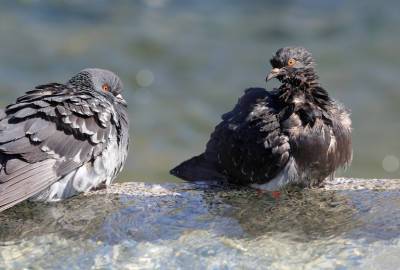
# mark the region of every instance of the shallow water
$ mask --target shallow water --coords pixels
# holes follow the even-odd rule
[[[0,215],[0,257],[0,268],[14,269],[29,268],[84,269],[107,269],[111,268],[120,269],[224,269],[319,269],[398,269],[400,246],[400,190],[345,190],[341,191],[311,190],[283,192],[278,200],[267,194],[260,194],[252,190],[225,189],[217,187],[211,189],[201,186],[167,184],[163,185],[141,185],[132,195],[105,195],[81,196],[60,204],[27,204],[18,206]]]
[[[212,129],[218,123],[220,115],[231,108],[246,87],[265,86],[264,78],[270,67],[268,61],[277,48],[287,45],[302,45],[310,49],[318,62],[318,70],[323,86],[335,97],[351,108],[354,125],[354,163],[344,175],[370,178],[375,177],[400,178],[399,162],[400,156],[399,132],[400,94],[398,81],[400,62],[398,47],[400,40],[400,2],[393,0],[382,2],[370,0],[360,2],[344,1],[238,1],[234,0],[210,1],[149,0],[135,1],[97,1],[96,5],[74,0],[60,1],[9,0],[0,2],[0,106],[4,106],[35,85],[51,81],[65,81],[74,73],[87,66],[105,67],[116,71],[123,79],[130,110],[132,143],[128,164],[120,179],[156,182],[169,182],[177,180],[167,174],[169,169],[183,160],[202,151]]]

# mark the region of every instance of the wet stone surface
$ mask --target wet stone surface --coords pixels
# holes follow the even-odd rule
[[[48,204],[34,203],[25,203],[0,214],[0,269],[43,268],[72,269],[77,268],[110,269],[174,269],[178,268],[205,269],[288,269],[302,266],[306,269],[398,269],[400,262],[400,180],[388,180],[336,179],[321,188],[315,189],[283,191],[278,199],[266,194],[262,194],[253,189],[185,184],[156,184],[132,183],[115,184],[109,189],[96,191],[59,203]]]

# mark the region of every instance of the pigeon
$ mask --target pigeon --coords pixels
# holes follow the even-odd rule
[[[0,110],[0,212],[25,200],[42,201],[49,202],[62,200],[80,193],[110,185],[122,169],[127,157],[129,141],[129,126],[127,108],[127,104],[122,95],[122,83],[118,76],[111,71],[94,68],[89,68],[83,70],[74,76],[65,84],[51,83],[38,86],[17,99],[15,103],[8,105],[4,110]]]
[[[278,50],[270,61],[272,68],[265,81],[275,78],[280,81],[280,86],[271,91],[261,88],[252,88],[245,90],[244,94],[232,110],[222,116],[222,121],[217,125],[206,146],[205,152],[182,163],[170,171],[171,174],[187,181],[215,181],[238,185],[249,185],[259,190],[278,191],[288,186],[311,187],[323,185],[323,181],[328,177],[333,178],[336,170],[341,167],[347,168],[350,164],[352,159],[351,132],[351,122],[348,110],[341,104],[330,97],[328,93],[321,85],[315,69],[315,62],[310,52],[302,47],[285,47]]]

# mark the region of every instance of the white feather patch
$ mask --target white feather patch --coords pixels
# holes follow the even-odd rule
[[[271,191],[275,191],[279,190],[290,183],[294,183],[299,181],[300,179],[297,168],[296,163],[293,158],[291,158],[286,165],[282,171],[275,177],[271,180],[264,184],[252,184],[251,187],[258,189]]]

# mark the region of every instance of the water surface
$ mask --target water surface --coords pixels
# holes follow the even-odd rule
[[[78,197],[60,204],[23,204],[0,214],[0,268],[15,269],[29,268],[80,269],[177,269],[264,269],[297,269],[301,266],[305,269],[398,269],[400,246],[400,194],[399,190],[347,190],[342,191],[310,190],[283,192],[278,200],[267,194],[260,194],[251,189],[222,188],[186,185],[144,185],[140,183],[132,186],[133,193],[128,195],[116,194]]]

